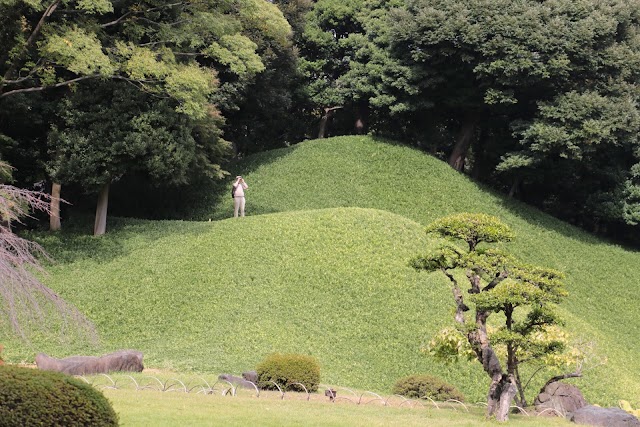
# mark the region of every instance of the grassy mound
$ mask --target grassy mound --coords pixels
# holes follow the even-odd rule
[[[428,370],[429,363],[418,350],[425,338],[448,321],[448,291],[446,287],[424,285],[429,278],[412,270],[406,261],[428,243],[420,224],[393,214],[370,209],[346,208],[255,216],[208,223],[124,221],[114,232],[98,239],[88,236],[48,236],[45,243],[60,259],[46,282],[90,316],[100,330],[105,348],[134,348],[145,352],[145,365],[185,371],[240,372],[254,367],[270,352],[294,352],[315,355],[322,364],[323,382],[373,389],[388,389],[398,377],[420,370]],[[72,349],[52,342],[38,342],[38,349],[54,355],[84,350],[80,347]],[[14,345],[7,345],[7,356],[16,359]],[[19,357],[32,357],[26,348]]]
[[[638,404],[640,372],[629,369],[640,349],[640,318],[634,300],[640,254],[605,242],[521,204],[506,199],[470,181],[441,162],[414,149],[361,137],[343,137],[305,143],[248,158],[230,172],[244,175],[250,187],[247,193],[247,218],[237,220],[229,219],[232,201],[227,190],[203,190],[203,203],[191,216],[218,221],[196,223],[113,220],[108,235],[98,239],[72,233],[38,236],[59,262],[44,281],[90,316],[99,328],[104,344],[99,350],[76,344],[56,345],[49,337],[35,338],[31,347],[20,344],[0,334],[0,342],[6,343],[7,360],[31,360],[37,349],[59,357],[79,352],[134,348],[144,351],[146,365],[173,369],[215,372],[238,372],[252,367],[269,352],[292,352],[316,355],[322,365],[322,382],[373,390],[389,390],[397,378],[416,373],[431,373],[458,387],[472,401],[484,399],[487,382],[477,364],[442,365],[421,354],[418,349],[432,334],[451,321],[453,307],[447,282],[441,275],[416,273],[407,266],[407,260],[433,243],[423,234],[423,226],[434,219],[454,212],[482,212],[497,216],[514,229],[518,238],[506,247],[525,261],[559,269],[567,274],[570,296],[563,309],[570,330],[580,337],[597,342],[599,352],[608,357],[607,365],[585,372],[585,378],[577,382],[591,402],[611,404],[622,398]]]

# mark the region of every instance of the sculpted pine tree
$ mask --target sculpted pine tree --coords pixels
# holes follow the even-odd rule
[[[456,309],[455,318],[457,326],[455,333],[464,335],[470,347],[468,355],[480,362],[491,379],[487,400],[487,416],[495,416],[500,421],[507,421],[509,409],[517,394],[518,405],[526,405],[523,385],[518,366],[527,361],[542,359],[545,355],[564,352],[565,344],[561,339],[554,339],[550,333],[560,321],[551,308],[567,295],[562,280],[562,274],[553,270],[523,264],[501,250],[485,248],[483,244],[510,241],[514,235],[510,228],[494,217],[482,214],[471,214],[465,213],[442,218],[429,225],[426,230],[439,236],[465,242],[468,246],[464,250],[452,243],[444,244],[429,254],[411,261],[412,266],[417,269],[431,271],[441,271],[451,282]],[[442,358],[459,355],[461,346],[446,332],[441,334],[431,343],[431,353]],[[486,320],[494,313],[504,314],[504,323],[497,331],[489,333]],[[506,347],[504,361],[499,356],[496,347]],[[460,280],[464,276],[468,282],[466,295]],[[547,339],[537,339],[545,334]]]

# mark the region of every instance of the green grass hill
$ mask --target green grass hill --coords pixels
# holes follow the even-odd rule
[[[7,361],[31,361],[39,350],[58,357],[81,353],[99,354],[121,348],[134,348],[144,352],[147,366],[186,372],[235,373],[251,369],[269,352],[297,352],[315,355],[322,363],[322,382],[388,393],[396,378],[414,373],[433,373],[456,385],[472,402],[484,400],[488,381],[477,363],[442,364],[421,353],[419,348],[442,327],[451,324],[453,308],[450,289],[442,275],[414,272],[407,261],[435,243],[424,234],[423,227],[438,217],[457,212],[482,212],[497,216],[514,229],[518,238],[504,247],[526,261],[565,271],[570,295],[561,310],[574,337],[595,343],[598,358],[607,357],[607,363],[598,367],[597,357],[585,364],[584,378],[575,381],[591,402],[609,406],[621,398],[640,406],[640,370],[634,356],[640,354],[640,313],[637,309],[640,253],[610,244],[520,203],[505,198],[459,174],[440,161],[415,149],[366,137],[343,137],[305,142],[289,148],[258,154],[233,165],[231,175],[242,174],[248,182],[246,219],[231,219],[232,202],[228,189],[202,189],[202,202],[189,215],[201,221],[149,221],[112,218],[107,235],[97,239],[72,230],[53,235],[35,234],[57,261],[43,281],[89,316],[97,326],[102,340],[99,348],[72,340],[60,344],[56,336],[36,335],[28,345],[0,333]],[[537,391],[535,380],[528,397]]]

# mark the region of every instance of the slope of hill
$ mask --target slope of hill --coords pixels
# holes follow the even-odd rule
[[[0,334],[10,360],[32,360],[36,349],[60,356],[81,352],[98,352],[121,348],[136,348],[145,352],[148,365],[172,369],[217,372],[238,372],[252,367],[269,351],[290,351],[314,354],[322,361],[323,382],[383,391],[400,376],[425,371],[441,376],[466,392],[471,401],[483,400],[487,381],[476,364],[462,363],[445,367],[419,352],[419,348],[438,328],[451,323],[452,304],[446,281],[439,275],[413,272],[406,261],[433,243],[421,230],[431,220],[457,211],[485,212],[499,217],[516,231],[517,239],[506,247],[526,261],[565,271],[571,295],[563,308],[570,329],[577,337],[598,343],[597,354],[608,357],[608,364],[585,372],[585,378],[577,381],[589,399],[600,404],[614,404],[620,397],[639,404],[640,376],[633,359],[640,349],[640,328],[634,295],[639,279],[640,254],[604,242],[522,204],[504,199],[450,169],[447,165],[416,150],[363,137],[341,137],[302,144],[248,158],[231,171],[243,174],[250,186],[247,198],[248,218],[205,222],[113,220],[110,234],[99,239],[70,233],[37,236],[59,261],[44,281],[95,320],[104,341],[97,350],[77,343],[57,344],[48,337],[35,337],[31,346],[25,346]],[[203,219],[228,219],[232,199],[222,189],[194,214]]]
[[[255,214],[342,206],[355,206],[379,209],[395,213],[425,225],[438,217],[457,212],[482,212],[497,216],[511,226],[517,234],[516,240],[508,246],[510,251],[528,262],[555,268],[566,273],[570,297],[565,305],[567,317],[576,321],[568,326],[585,342],[597,341],[597,352],[608,357],[608,364],[597,369],[598,383],[603,382],[613,389],[631,387],[639,395],[640,372],[635,367],[635,355],[640,353],[640,314],[637,309],[636,294],[640,281],[640,253],[604,241],[528,206],[500,195],[455,172],[443,162],[414,149],[365,137],[351,136],[304,142],[294,147],[261,154],[243,161],[232,174],[243,173],[251,186],[248,196],[248,211]],[[228,216],[231,200],[218,197],[209,209],[213,218]],[[626,372],[616,381],[606,373],[615,366]]]

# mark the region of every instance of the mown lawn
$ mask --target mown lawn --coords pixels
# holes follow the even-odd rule
[[[306,401],[299,398],[282,400],[277,397],[260,397],[242,396],[230,397],[151,391],[105,390],[104,393],[112,403],[114,408],[119,415],[122,426],[151,426],[158,427],[183,425],[216,426],[222,425],[229,426],[341,426],[384,427],[393,425],[398,426],[494,426],[499,423],[483,420],[483,408],[471,407],[467,413],[463,408],[455,409],[444,404],[441,409],[420,406],[386,407],[373,403],[356,405],[346,401],[333,404],[317,400]],[[561,426],[572,424],[562,419],[528,416],[515,414],[510,417],[509,425],[518,426]]]
[[[422,227],[437,217],[456,212],[484,212],[495,215],[514,228],[518,239],[504,246],[526,261],[564,270],[571,295],[562,308],[569,330],[579,339],[597,344],[595,357],[588,361],[584,379],[574,381],[594,404],[615,405],[620,398],[640,406],[640,376],[635,359],[640,350],[640,317],[635,296],[639,281],[640,254],[600,240],[517,202],[510,201],[472,182],[439,161],[416,150],[363,137],[345,137],[309,142],[249,158],[234,167],[231,174],[243,173],[250,187],[247,193],[247,218],[230,220],[231,200],[226,190],[202,189],[204,202],[193,209],[193,216],[203,222],[149,221],[111,218],[107,235],[98,239],[72,230],[55,235],[35,234],[57,260],[45,282],[88,315],[96,323],[103,342],[97,348],[80,341],[57,342],[55,335],[36,335],[27,346],[0,332],[8,361],[32,361],[38,350],[60,357],[76,353],[97,354],[121,348],[135,348],[144,352],[147,366],[188,372],[237,373],[254,367],[265,355],[273,351],[311,353],[322,362],[322,382],[386,393],[398,377],[414,373],[433,373],[456,385],[473,402],[485,399],[487,381],[476,363],[441,364],[421,353],[419,348],[438,330],[452,321],[452,302],[446,280],[438,274],[420,274],[407,267],[407,260],[435,243],[424,235]],[[529,389],[531,398],[544,378],[538,375]],[[597,365],[606,355],[607,365]]]

